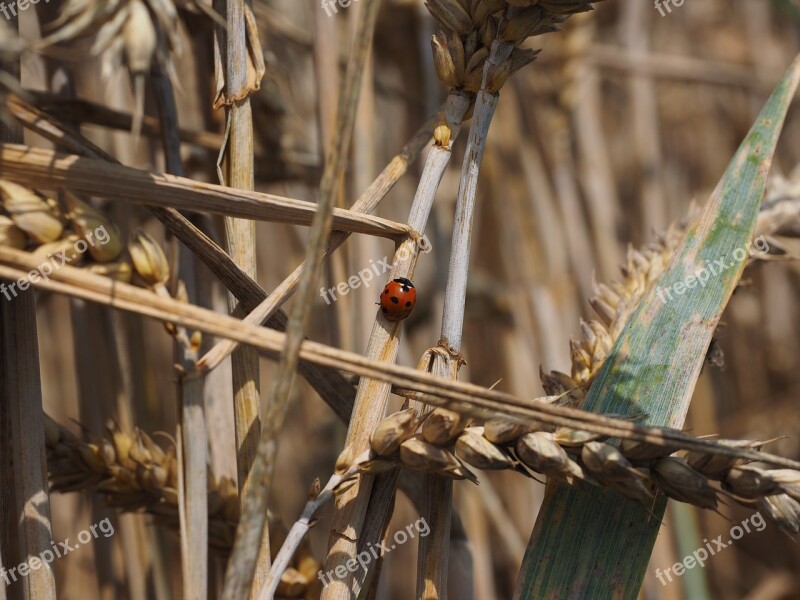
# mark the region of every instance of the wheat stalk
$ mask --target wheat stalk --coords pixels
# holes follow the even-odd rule
[[[157,207],[206,212],[238,217],[310,226],[316,211],[316,205],[308,202],[266,194],[205,183],[165,174],[157,174],[71,155],[61,155],[52,151],[4,143],[0,148],[0,161],[7,170],[3,176],[10,181],[38,189],[68,189],[74,193],[125,201]],[[407,226],[384,219],[336,208],[333,214],[333,229],[392,238],[407,235],[411,232]]]
[[[502,392],[463,382],[443,380],[417,370],[368,359],[360,355],[308,341],[302,344],[300,354],[302,359],[391,383],[396,393],[480,418],[498,417],[528,425],[542,423],[588,431],[602,435],[658,444],[671,444],[681,448],[761,461],[788,468],[800,468],[800,462],[765,453],[733,448],[708,440],[695,438],[670,429],[637,425],[624,420],[553,404],[552,398],[524,399]],[[48,281],[40,280],[31,284],[35,287],[65,294],[125,310],[214,335],[230,337],[258,348],[273,358],[280,353],[285,342],[285,335],[276,331],[249,326],[234,319],[123,283],[115,283],[106,278],[65,265],[52,275]],[[0,247],[0,276],[9,279],[18,279],[37,267],[37,262],[27,253]]]
[[[301,275],[297,302],[293,308],[287,330],[285,343],[270,394],[270,402],[258,448],[258,453],[249,476],[253,482],[246,494],[242,520],[237,531],[237,542],[227,570],[223,597],[229,599],[240,598],[252,585],[254,560],[268,502],[268,495],[274,473],[274,461],[277,450],[277,438],[288,408],[290,393],[296,372],[307,314],[313,298],[333,220],[336,189],[344,173],[353,127],[364,66],[372,42],[380,1],[374,0],[360,12],[344,87],[340,97],[332,155],[326,162],[320,189],[320,199],[311,230],[306,256],[307,267]],[[256,592],[261,586],[261,582],[257,582]]]

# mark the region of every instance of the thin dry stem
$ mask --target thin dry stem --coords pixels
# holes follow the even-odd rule
[[[0,168],[4,178],[29,187],[47,189],[69,189],[74,193],[159,207],[205,212],[252,219],[310,226],[316,212],[316,205],[308,202],[200,182],[167,174],[157,174],[72,155],[65,155],[42,149],[4,143],[0,148]],[[333,213],[333,229],[392,238],[410,233],[408,226],[384,219],[336,208]]]
[[[277,448],[277,438],[288,408],[291,389],[297,367],[306,319],[318,281],[325,248],[331,227],[337,186],[343,175],[349,150],[364,65],[371,46],[380,0],[372,0],[360,14],[344,86],[340,99],[332,155],[326,163],[320,190],[320,199],[311,230],[305,261],[311,268],[304,270],[299,286],[299,297],[293,308],[287,328],[286,341],[270,395],[270,404],[265,419],[257,456],[251,474],[251,487],[246,493],[247,497],[237,534],[237,541],[227,570],[223,598],[238,598],[251,585],[254,554],[264,523],[270,487],[274,472],[274,461]]]
[[[713,440],[695,438],[673,429],[642,426],[624,420],[548,403],[541,400],[522,399],[506,393],[463,382],[445,380],[414,369],[374,360],[307,340],[301,345],[300,358],[360,375],[365,379],[377,379],[391,384],[394,393],[483,419],[496,417],[531,426],[543,423],[591,432],[602,436],[623,438],[659,445],[746,459],[800,470],[800,462],[767,453],[732,447]],[[223,337],[230,337],[258,348],[273,358],[281,352],[285,343],[285,335],[276,331],[246,325],[235,319],[168,298],[161,298],[151,292],[65,265],[50,276],[49,280],[39,280],[31,285],[38,288],[77,297]],[[11,280],[19,279],[38,266],[38,262],[27,253],[0,247],[0,277]]]

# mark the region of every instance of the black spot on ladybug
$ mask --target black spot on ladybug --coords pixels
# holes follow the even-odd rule
[[[410,307],[411,306],[411,302],[409,301],[407,301],[405,305],[406,307]]]
[[[392,303],[397,304],[399,303],[399,299],[398,298],[393,296],[391,299]]]
[[[383,314],[387,314],[388,312],[387,308],[383,307],[382,306],[381,310]]]

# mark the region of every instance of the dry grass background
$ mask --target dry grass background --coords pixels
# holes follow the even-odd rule
[[[610,0],[568,21],[563,32],[535,38],[540,58],[514,76],[503,89],[488,141],[479,187],[465,319],[461,379],[526,397],[543,396],[538,369],[569,371],[569,339],[579,334],[579,318],[590,314],[591,281],[616,279],[628,244],[641,245],[708,196],[771,89],[800,48],[800,7],[793,1],[711,0],[688,2],[664,17],[642,0]],[[79,435],[81,427],[97,437],[110,417],[127,430],[175,433],[177,401],[172,341],[158,322],[41,292],[37,304],[44,407],[51,418]],[[362,0],[329,19],[315,1],[257,0],[254,8],[268,69],[261,89],[253,98],[256,190],[316,202],[321,169],[321,139],[329,135],[343,73],[338,73]],[[797,312],[798,265],[789,262],[762,264],[747,272],[751,284],[739,289],[725,312],[717,340],[725,358],[723,369],[707,366],[697,385],[687,424],[692,433],[759,439],[788,435],[770,450],[800,460],[798,397],[800,393],[800,316]],[[445,98],[430,58],[431,17],[418,0],[386,0],[379,14],[371,60],[366,69],[341,206],[350,206]],[[59,596],[66,598],[170,598],[181,593],[177,537],[142,514],[121,514],[87,493],[53,494],[53,539],[64,539],[110,515],[118,532],[55,563]],[[728,598],[771,599],[800,597],[797,545],[773,526],[746,536],[707,564],[663,588],[653,576],[731,526],[717,514],[671,503],[640,597],[672,599]],[[481,472],[481,486],[457,481],[454,505],[464,526],[451,537],[451,579],[473,576],[475,599],[510,598],[544,486],[512,472]],[[100,107],[129,114],[134,106],[126,73],[102,79],[99,61],[85,57],[91,42],[78,41],[54,59],[28,54],[22,60],[22,85],[51,94],[39,100],[124,164],[164,172],[164,151],[145,123],[141,144],[133,145],[126,121]],[[298,378],[281,436],[271,500],[272,512],[288,526],[298,517],[314,478],[328,479],[345,438],[345,426],[305,381]],[[211,109],[212,31],[207,18],[184,12],[183,53],[174,60],[179,127],[196,134],[180,148],[185,174],[195,180],[217,182],[214,165],[225,118]],[[424,351],[437,342],[463,144],[457,144],[426,231],[434,251],[421,257],[415,276],[419,303],[405,326],[398,363],[413,367]],[[329,305],[316,298],[308,337],[361,354],[366,349],[380,284],[373,282]],[[271,291],[303,261],[309,228],[289,224],[256,224],[258,282]],[[206,390],[210,464],[217,477],[237,477],[228,363],[213,374]],[[326,288],[393,252],[390,240],[354,235],[326,266]],[[409,598],[414,596],[415,541],[386,556],[377,598]],[[417,159],[374,214],[405,223],[423,161]],[[800,115],[791,110],[772,172],[789,178],[800,162]],[[114,202],[106,208],[126,236],[140,226],[163,241],[163,227],[139,206]],[[202,303],[226,312],[224,291],[203,272],[197,278]],[[331,519],[328,507],[310,534],[312,554],[323,562]],[[399,493],[389,533],[417,520],[416,509]],[[274,362],[260,359],[261,388],[268,391],[275,369]],[[34,10],[21,13],[22,32],[37,37]],[[37,7],[44,22],[51,20],[59,0]],[[722,511],[738,523],[749,511],[733,506]],[[145,96],[145,115],[158,117],[153,97]],[[48,148],[47,142],[27,132],[25,143]],[[212,588],[221,584],[222,568],[216,560]],[[800,181],[785,193],[800,194]]]

